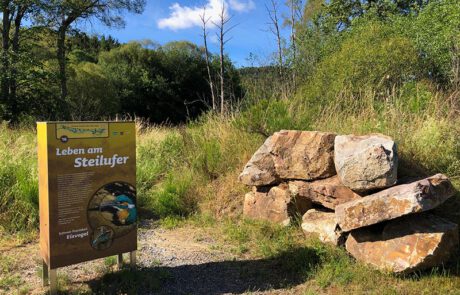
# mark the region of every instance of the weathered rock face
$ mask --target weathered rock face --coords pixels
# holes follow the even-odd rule
[[[334,210],[336,206],[356,199],[360,199],[361,197],[350,189],[343,185],[340,181],[339,177],[337,175],[329,178],[311,182],[299,181],[293,181],[289,182],[289,189],[293,195],[297,195],[300,197],[304,197],[310,200],[314,203],[319,204],[327,208]]]
[[[343,244],[344,240],[344,236],[340,229],[339,229],[335,220],[334,212],[324,212],[313,209],[309,209],[304,215],[302,219],[302,228],[304,232],[307,236],[312,235],[317,235],[320,241],[326,243],[330,243],[334,245],[338,245]]]
[[[285,179],[296,179],[311,180],[329,177],[336,174],[334,166],[334,162],[333,155],[335,134],[330,133],[307,131],[280,131],[273,135],[276,142],[271,151],[274,157],[275,168],[280,178]]]
[[[272,222],[281,224],[286,226],[290,224],[292,216],[298,212],[301,214],[305,213],[312,205],[310,201],[304,198],[296,198],[292,197],[287,187],[284,183],[279,186],[273,187],[268,192],[262,192],[255,189],[251,192],[246,194],[243,209],[243,213],[246,217],[254,219],[271,221]]]
[[[395,143],[391,138],[383,135],[368,135],[364,136],[348,135],[344,135],[335,137],[334,157],[335,155],[335,168],[343,184],[353,190],[360,192],[389,187],[396,184],[397,178],[398,157]]]
[[[438,206],[450,197],[454,195],[455,191],[449,179],[444,174],[436,174],[436,175],[417,181],[408,184],[398,185],[371,195],[336,206],[335,210],[336,220],[343,231],[347,231],[389,220],[405,215],[430,210]]]
[[[458,230],[458,226],[455,224],[433,215],[421,214],[417,214],[390,221],[384,228],[382,233],[377,233],[373,232],[368,228],[359,229],[351,232],[346,242],[346,248],[350,254],[358,260],[372,265],[380,269],[389,270],[398,273],[405,273],[437,266],[447,262],[451,255],[457,251],[459,242]]]
[[[274,144],[274,139],[271,135],[258,150],[254,154],[246,165],[243,171],[239,176],[239,180],[243,183],[250,186],[257,186],[270,185],[279,182],[279,178],[275,170],[275,167],[271,150]]]
[[[257,186],[270,185],[277,183],[283,180],[293,179],[312,180],[330,177],[336,174],[335,172],[333,155],[335,134],[330,133],[307,131],[288,131],[284,130],[275,133],[265,141],[265,142],[253,156],[245,167],[239,178],[244,184]]]

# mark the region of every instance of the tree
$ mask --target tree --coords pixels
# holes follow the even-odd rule
[[[271,32],[275,35],[277,43],[278,50],[277,54],[278,58],[278,70],[280,78],[283,77],[283,66],[284,68],[283,58],[282,41],[280,31],[280,26],[278,16],[278,4],[276,0],[271,0],[271,5],[270,9],[266,4],[266,9],[268,13],[270,20],[269,27]]]
[[[6,118],[14,121],[18,112],[17,107],[17,99],[16,95],[17,91],[17,65],[20,47],[20,35],[22,22],[27,13],[31,11],[34,6],[39,6],[39,1],[25,0],[2,0],[0,8],[2,12],[2,62],[1,89],[2,100],[6,107],[7,114]]]
[[[407,15],[413,13],[417,13],[431,1],[429,0],[331,0],[326,6],[326,12],[332,19],[336,26],[337,30],[343,30],[349,27],[354,19],[363,15],[371,11],[373,12],[381,18],[384,18],[391,15]]]
[[[200,18],[202,22],[202,27],[203,35],[202,35],[204,42],[204,47],[206,63],[207,70],[208,76],[208,82],[209,84],[212,97],[212,110],[215,111],[217,109],[213,83],[210,66],[209,57],[209,53],[207,43],[207,23],[209,22],[210,18],[210,17],[206,18],[206,7],[205,9],[204,7],[203,12],[200,16]]]
[[[224,46],[230,39],[226,37],[229,31],[231,31],[236,25],[231,26],[227,28],[228,23],[231,21],[232,17],[228,15],[225,4],[225,2],[222,2],[222,6],[219,15],[219,21],[216,23],[212,22],[218,29],[217,37],[219,41],[220,49],[220,112],[222,116],[225,111],[225,88],[224,67],[225,69],[224,60]]]
[[[68,96],[66,69],[66,49],[65,45],[66,35],[70,27],[78,20],[94,17],[100,20],[105,24],[109,26],[123,26],[124,22],[120,15],[122,11],[126,10],[130,12],[139,13],[143,11],[145,4],[145,0],[48,0],[45,12],[50,25],[56,30],[57,34],[56,42],[57,50],[57,58],[59,66],[59,76],[61,92],[59,102],[64,118],[69,118],[69,112],[67,102],[67,94]]]
[[[291,64],[293,65],[292,70],[292,78],[293,88],[296,89],[296,81],[297,77],[296,73],[297,53],[297,30],[298,24],[302,18],[302,0],[288,0],[287,5],[289,9],[289,16],[285,20],[285,25],[289,26],[290,30],[290,38],[291,60]]]
[[[203,101],[208,102],[211,97],[208,84],[205,58],[201,48],[188,42],[172,42],[154,50],[143,47],[141,43],[133,42],[107,52],[100,52],[99,61],[103,75],[107,77],[112,85],[114,85],[116,93],[114,99],[120,102],[120,109],[124,113],[145,118],[152,122],[159,123],[164,122],[177,123],[186,121],[188,117],[195,118],[208,106]],[[198,103],[187,104],[194,101]]]
[[[71,106],[70,116],[72,120],[97,120],[119,112],[119,102],[115,94],[114,87],[107,78],[99,65],[88,62],[82,62],[72,67],[72,72],[69,76],[69,102]]]
[[[458,0],[443,0],[441,1],[434,1],[428,5],[418,14],[416,18],[409,18],[407,22],[403,26],[404,29],[410,28],[408,34],[414,41],[420,53],[419,54],[422,59],[427,76],[434,78],[437,82],[445,85],[450,84],[455,87],[459,87],[460,81],[459,65],[460,61],[460,6]]]
[[[7,0],[2,0],[1,4],[2,16],[2,68],[1,87],[1,91],[3,104],[7,105],[9,98],[9,57],[10,41],[10,37],[9,37],[12,19],[12,14],[11,1]]]

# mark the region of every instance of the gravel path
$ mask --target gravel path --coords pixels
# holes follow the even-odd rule
[[[141,267],[158,267],[167,273],[171,279],[165,280],[160,291],[152,294],[240,294],[246,293],[255,294],[280,294],[296,293],[300,292],[276,287],[286,283],[283,281],[273,281],[273,278],[267,278],[267,272],[273,272],[270,268],[274,266],[270,261],[260,260],[241,260],[229,253],[228,249],[215,250],[216,242],[201,229],[195,229],[186,227],[170,231],[161,229],[141,231],[139,235],[139,258]]]
[[[229,253],[228,249],[223,249],[202,229],[187,227],[171,230],[167,230],[156,227],[154,223],[144,222],[140,227],[138,238],[138,272],[142,278],[149,279],[149,276],[158,276],[160,284],[154,290],[142,288],[134,293],[141,294],[247,294],[297,294],[301,291],[295,289],[286,290],[284,286],[300,284],[300,282],[288,282],[277,278],[274,263],[266,260],[241,260]],[[9,257],[13,262],[11,263],[12,271],[19,275],[24,282],[21,287],[27,286],[29,294],[43,294],[47,289],[42,287],[39,275],[40,261],[37,242],[26,245],[2,250],[2,258]],[[108,266],[104,260],[98,260],[65,267],[58,270],[58,275],[62,284],[68,289],[84,293],[98,292],[95,286],[100,284],[104,277],[113,266]],[[4,293],[15,293],[13,289]],[[103,289],[105,294],[111,292]]]

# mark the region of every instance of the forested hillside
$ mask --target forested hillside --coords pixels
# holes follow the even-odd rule
[[[128,1],[101,1],[95,4],[91,1],[2,1],[1,6],[3,22],[1,26],[2,56],[0,118],[14,125],[21,122],[30,124],[38,120],[96,120],[120,117],[141,117],[153,123],[177,123],[196,118],[212,104],[208,78],[207,61],[213,76],[219,72],[219,56],[209,53],[207,58],[203,47],[184,41],[175,41],[161,46],[150,40],[121,44],[110,36],[89,36],[73,23],[91,18],[99,19],[108,26],[122,26],[124,20],[117,14],[123,11],[141,13],[146,1]],[[238,72],[225,56],[224,71],[229,104],[241,98],[242,94]],[[219,86],[220,79],[215,78],[214,85]]]

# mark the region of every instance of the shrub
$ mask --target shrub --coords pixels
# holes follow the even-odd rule
[[[418,75],[418,57],[416,49],[411,40],[397,33],[391,25],[371,18],[356,22],[355,26],[346,36],[339,49],[326,57],[317,65],[317,69],[300,91],[298,99],[309,102],[309,107],[316,107],[320,105],[326,105],[344,91],[348,91],[356,95],[367,89],[371,89],[381,96],[387,95],[394,85],[400,85],[404,82],[412,80]]]
[[[426,76],[434,78],[441,82],[445,83],[454,78],[454,75],[459,75],[453,72],[453,59],[460,59],[460,6],[457,0],[436,0],[429,3],[420,13],[415,19],[410,19],[406,21],[405,25],[408,29],[409,35],[414,41],[422,59]]]
[[[113,86],[102,70],[100,66],[96,64],[88,62],[83,62],[73,66],[70,70],[71,73],[68,85],[69,91],[69,109],[71,116],[74,120],[96,120],[103,117],[107,117],[119,111],[119,103],[116,98],[115,90]]]
[[[266,99],[260,101],[242,112],[235,122],[236,126],[241,129],[248,132],[261,134],[266,137],[277,131],[284,129],[300,129],[309,130],[311,118],[304,113],[300,113],[295,110],[292,110],[292,104],[286,100],[272,100]]]

